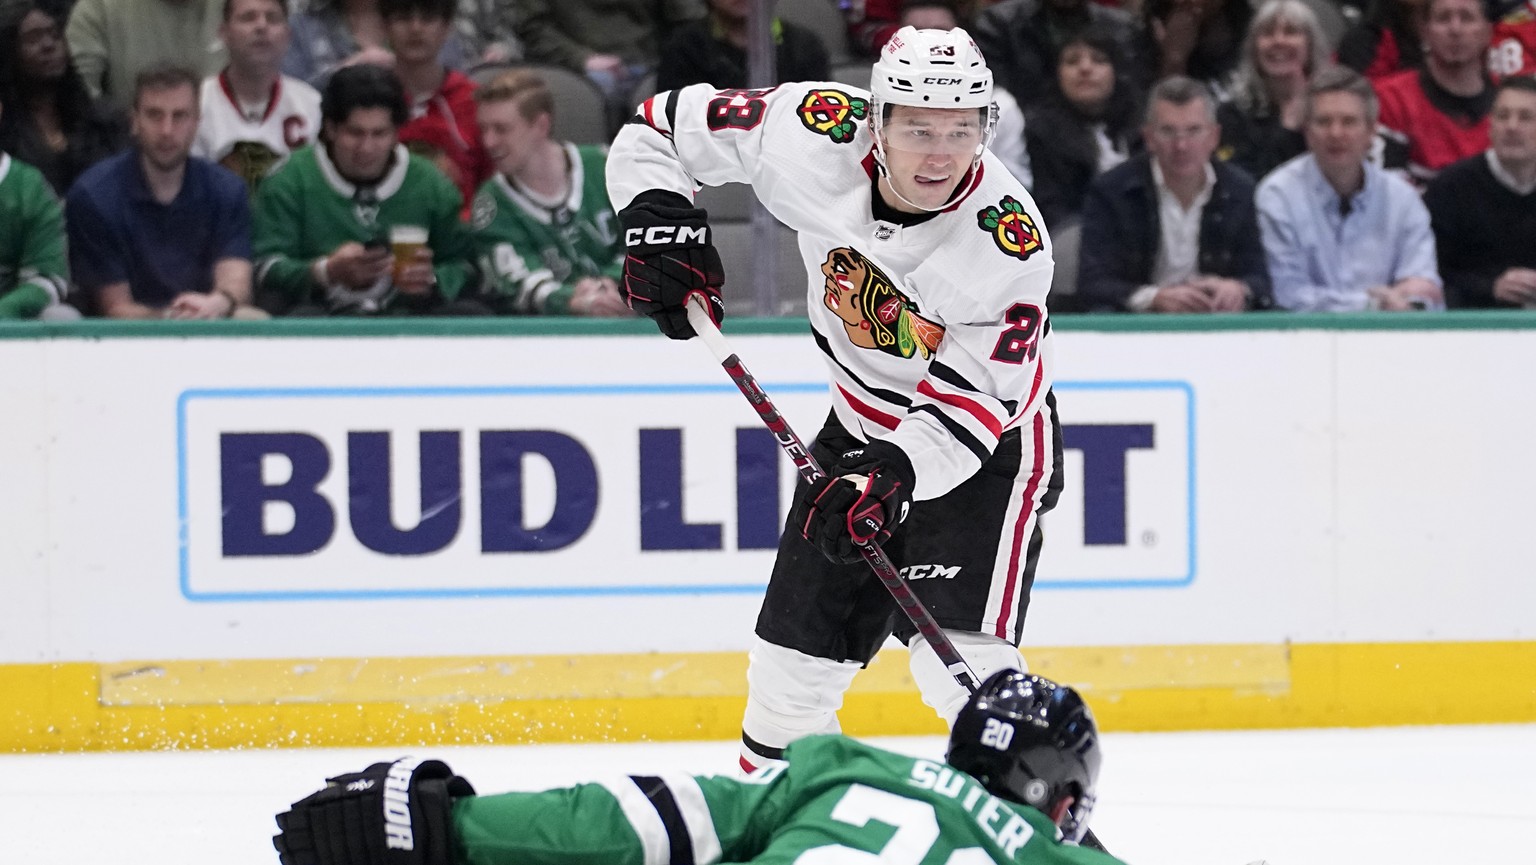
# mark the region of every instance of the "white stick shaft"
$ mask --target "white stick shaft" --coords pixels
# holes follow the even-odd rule
[[[686,305],[686,312],[689,322],[700,337],[719,361],[723,363],[734,353],[706,310],[705,301],[695,295],[690,297]]]

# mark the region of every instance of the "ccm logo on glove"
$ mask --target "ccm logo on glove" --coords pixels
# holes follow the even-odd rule
[[[679,245],[691,245],[702,246],[709,243],[706,227],[656,225],[645,228],[631,228],[626,231],[625,244],[630,247],[644,245],[654,246]]]
[[[909,459],[899,447],[875,439],[862,448],[847,451],[823,477],[801,487],[791,510],[792,525],[799,527],[800,534],[832,562],[853,563],[863,558],[860,548],[872,542],[883,544],[890,539],[895,528],[907,518],[911,506],[914,475]]]

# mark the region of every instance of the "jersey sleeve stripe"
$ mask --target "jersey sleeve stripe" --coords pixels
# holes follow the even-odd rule
[[[997,400],[1002,406],[1007,414],[1011,416],[1019,411],[1019,403],[1015,400],[1007,400],[986,394],[953,368],[935,359],[929,366],[929,375],[933,378],[944,382],[957,389],[971,392]]]
[[[693,842],[685,820],[671,789],[662,778],[654,776],[631,776],[631,780],[646,798],[660,819],[666,835],[669,865],[695,865]]]
[[[679,91],[675,89],[668,92],[664,113],[666,121],[667,127],[666,131],[670,133],[677,128],[677,113],[679,98]]]
[[[703,792],[695,779],[689,776],[668,774],[663,779],[671,791],[692,845],[693,862],[697,865],[706,865],[719,862],[722,857],[722,847]]]
[[[853,410],[862,417],[888,429],[895,429],[900,422],[899,418],[881,411],[859,400],[840,385],[836,385],[839,393]]]
[[[814,338],[818,347],[829,360],[851,381],[870,396],[901,408],[907,408],[911,403],[910,399],[895,391],[873,387],[868,384],[837,358],[827,338],[817,331],[813,331]]]
[[[916,404],[909,410],[909,414],[923,412],[933,415],[950,435],[954,439],[972,453],[980,463],[990,458],[992,451],[967,429],[936,406],[930,403]]]
[[[926,379],[918,383],[917,392],[934,400],[967,412],[986,428],[994,438],[1002,436],[1001,421],[977,401],[955,394],[942,393],[936,389]]]
[[[1044,364],[1037,362],[1033,381],[1028,399],[1024,403],[1009,420],[1005,425],[1005,429],[1012,429],[1018,426],[1020,422],[1030,415],[1031,407],[1035,405],[1035,400],[1044,381]]]
[[[600,785],[615,797],[627,821],[636,834],[642,849],[642,865],[668,865],[670,853],[667,831],[662,819],[647,797],[631,778],[617,781],[600,781]]]

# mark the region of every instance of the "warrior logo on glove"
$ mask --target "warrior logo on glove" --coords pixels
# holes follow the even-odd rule
[[[453,798],[474,794],[472,786],[441,761],[406,758],[389,763],[376,763],[361,772],[330,778],[325,788],[297,802],[276,818],[280,831],[272,840],[283,865],[451,865],[451,810]]]

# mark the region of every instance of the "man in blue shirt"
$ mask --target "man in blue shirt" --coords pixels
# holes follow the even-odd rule
[[[1354,71],[1339,66],[1319,73],[1309,87],[1304,129],[1309,151],[1274,170],[1257,188],[1256,202],[1276,305],[1295,311],[1395,310],[1444,308],[1428,212],[1412,185],[1366,161],[1375,133],[1378,105],[1372,87]]]
[[[174,67],[157,67],[141,73],[136,82],[131,119],[134,147],[88,169],[68,192],[65,211],[72,273],[99,313],[112,318],[209,319],[227,317],[262,317],[251,306],[251,249],[249,205],[243,180],[210,161],[189,157],[199,120],[199,79],[191,71]]]

